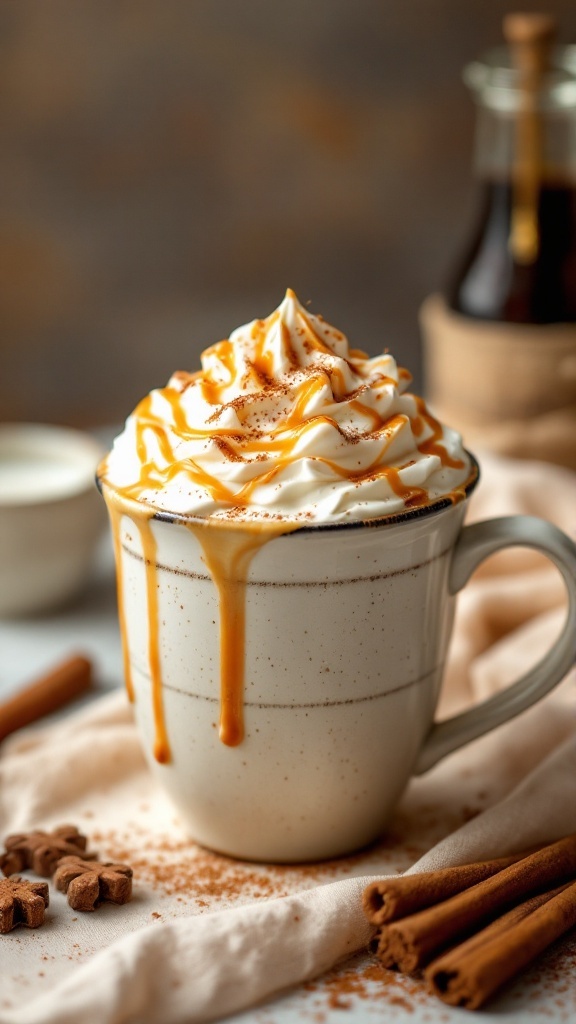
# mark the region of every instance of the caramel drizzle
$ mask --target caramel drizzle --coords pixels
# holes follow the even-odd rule
[[[220,644],[220,704],[219,737],[223,744],[237,747],[244,739],[245,638],[246,634],[246,587],[249,569],[252,559],[262,546],[274,537],[296,529],[298,525],[283,522],[251,523],[231,530],[228,523],[220,524],[216,521],[201,523],[189,521],[185,524],[197,539],[203,551],[203,560],[217,589],[219,598]]]
[[[229,450],[228,455],[238,461],[248,461],[247,455],[275,454],[279,456],[274,467],[256,475],[236,492],[192,459],[175,463],[167,435],[160,421],[154,419],[149,405],[144,407],[137,419],[137,446],[141,464],[140,480],[123,490],[127,497],[137,498],[144,488],[155,489],[170,481],[179,473],[185,472],[194,483],[208,491],[216,502],[235,507],[249,507],[255,488],[270,482],[280,471],[302,456],[295,450],[303,436],[323,423],[328,424],[352,442],[369,436],[373,440],[382,436],[384,443],[371,464],[364,470],[357,472],[346,469],[326,457],[316,456],[309,458],[329,466],[338,477],[358,482],[379,477],[386,478],[395,494],[404,499],[411,496],[411,489],[402,484],[396,467],[379,465],[393,436],[411,421],[404,413],[384,419],[375,411],[355,400],[351,405],[371,419],[371,429],[364,434],[357,433],[351,436],[331,417],[319,414],[297,423],[295,417],[303,415],[307,404],[322,386],[320,378],[316,377],[309,381],[299,398],[294,410],[275,433],[267,437],[238,436],[228,431],[218,432]],[[411,422],[415,437],[423,433],[423,422],[428,426],[432,436],[416,445],[421,454],[436,455],[443,465],[457,469],[464,469],[464,463],[450,455],[442,442],[443,427],[429,412],[423,400],[415,396],[418,414]],[[158,441],[161,454],[167,465],[160,468],[147,454],[145,437],[148,430],[153,432]],[[166,396],[177,417],[178,392]],[[427,492],[421,491],[420,504],[428,500]]]
[[[458,469],[464,469],[464,463],[461,459],[453,458],[447,451],[445,447],[440,441],[443,434],[443,429],[441,423],[431,415],[423,399],[418,396],[414,396],[419,415],[428,426],[432,432],[432,437],[422,442],[417,446],[419,451],[424,454],[437,455],[443,466]]]
[[[209,404],[220,404],[220,395],[223,389],[229,386],[235,378],[236,374],[236,364],[235,355],[233,347],[228,340],[223,340],[208,350],[206,354],[211,353],[215,353],[224,368],[228,374],[228,379],[224,383],[213,380],[207,375],[203,375],[199,378],[203,396]]]
[[[134,703],[135,698],[128,646],[128,638],[124,606],[124,583],[120,533],[122,513],[121,509],[108,499],[107,504],[111,524],[116,570],[117,605],[121,640],[124,678],[127,695],[130,702]]]
[[[148,657],[151,681],[153,712],[155,728],[155,736],[153,750],[154,757],[160,764],[167,764],[171,759],[170,746],[166,729],[163,702],[161,665],[160,661],[158,599],[157,546],[152,530],[150,518],[140,517],[133,520],[140,533],[145,568],[148,620]]]
[[[302,386],[301,391],[292,410],[285,421],[285,428],[290,429],[296,427],[301,423],[307,408],[312,399],[326,386],[326,377],[322,374],[316,374]]]
[[[125,594],[121,536],[121,522],[124,514],[128,517],[140,535],[146,582],[148,638],[148,657],[150,673],[155,736],[153,747],[154,758],[160,763],[165,764],[172,760],[164,716],[159,639],[157,556],[157,547],[151,526],[154,510],[139,506],[133,509],[123,504],[121,498],[117,498],[113,492],[103,488],[111,522],[116,569],[118,612],[122,646],[124,676],[128,698],[132,703],[136,700],[130,663],[127,623],[125,613]]]

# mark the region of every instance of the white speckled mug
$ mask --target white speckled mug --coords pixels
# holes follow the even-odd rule
[[[576,640],[576,546],[550,523],[527,517],[510,517],[462,527],[466,502],[443,501],[375,522],[306,528],[266,541],[251,560],[246,585],[244,738],[236,747],[223,744],[218,735],[221,642],[219,596],[203,559],[197,531],[164,514],[149,520],[144,533],[133,505],[114,512],[127,669],[131,674],[137,718],[151,767],[175,803],[195,840],[215,850],[243,858],[280,862],[303,861],[336,856],[360,847],[378,836],[411,775],[425,771],[445,755],[525,709],[555,686],[574,661]],[[454,597],[481,560],[507,545],[531,546],[545,553],[560,568],[570,598],[565,630],[545,659],[515,685],[476,708],[438,725],[434,718],[452,624]],[[170,749],[167,763],[159,763],[153,754],[161,717]]]

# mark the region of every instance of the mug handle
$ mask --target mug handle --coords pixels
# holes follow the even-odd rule
[[[518,515],[480,522],[464,527],[455,548],[449,574],[449,591],[452,596],[464,586],[479,563],[492,554],[507,546],[521,546],[533,548],[547,555],[561,572],[568,594],[568,613],[562,633],[548,653],[534,668],[504,690],[469,710],[432,726],[417,759],[414,774],[419,775],[431,768],[446,755],[519,714],[554,688],[576,661],[576,544],[553,524],[535,517]]]

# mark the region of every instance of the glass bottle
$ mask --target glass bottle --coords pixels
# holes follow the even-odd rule
[[[498,48],[465,69],[465,80],[471,88],[477,105],[475,168],[483,198],[475,230],[444,293],[428,296],[421,309],[425,389],[428,402],[440,419],[458,429],[472,450],[487,450],[508,456],[547,460],[576,469],[576,46],[554,46],[554,22],[543,14],[508,15],[504,24],[508,47]]]
[[[487,320],[538,324],[576,321],[576,47],[550,48],[553,24],[542,16],[522,16],[521,27],[533,26],[532,40],[522,44],[513,17],[505,21],[510,47],[497,49],[465,69],[465,78],[477,103],[475,170],[481,184],[482,199],[480,213],[473,236],[447,290],[448,307],[466,316]]]

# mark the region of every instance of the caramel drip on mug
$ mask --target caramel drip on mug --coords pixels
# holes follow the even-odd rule
[[[227,746],[238,746],[244,738],[244,694],[246,615],[246,587],[249,568],[253,558],[263,545],[273,538],[297,528],[296,524],[281,522],[251,524],[235,529],[226,524],[187,522],[186,526],[199,542],[203,552],[203,559],[219,595],[220,643],[220,705],[219,738]]]
[[[151,526],[154,510],[141,505],[132,510],[106,488],[104,494],[111,522],[116,568],[119,625],[121,635],[124,675],[129,702],[134,702],[135,694],[130,663],[127,625],[125,611],[124,578],[121,537],[121,520],[125,514],[139,533],[145,570],[148,629],[148,657],[151,683],[155,736],[153,752],[156,759],[161,763],[168,763],[170,759],[170,748],[165,723],[163,704],[159,636],[157,557],[157,547]]]
[[[155,736],[153,752],[156,760],[160,763],[168,763],[171,759],[169,743],[165,724],[162,688],[162,679],[160,659],[158,601],[157,546],[152,530],[150,518],[139,517],[135,522],[140,534],[146,579],[148,630],[148,651],[151,682],[153,711],[155,728]]]
[[[196,537],[202,549],[203,559],[218,593],[220,626],[220,708],[219,739],[227,746],[238,746],[244,738],[243,706],[244,698],[246,615],[246,588],[249,569],[254,555],[272,538],[294,531],[300,524],[278,520],[244,523],[235,527],[224,521],[185,521],[181,523]],[[148,653],[155,735],[153,753],[159,763],[169,763],[171,756],[164,715],[160,653],[160,628],[158,602],[157,546],[151,526],[154,509],[141,506],[131,507],[106,488],[105,495],[111,520],[117,573],[118,604],[125,676],[129,700],[135,700],[130,665],[124,596],[124,580],[121,539],[121,519],[125,514],[139,533],[145,570],[148,626]]]
[[[121,509],[109,500],[107,504],[111,524],[116,570],[117,603],[122,651],[124,680],[129,701],[133,703],[135,698],[130,661],[124,602],[124,582],[120,533],[122,514]]]

